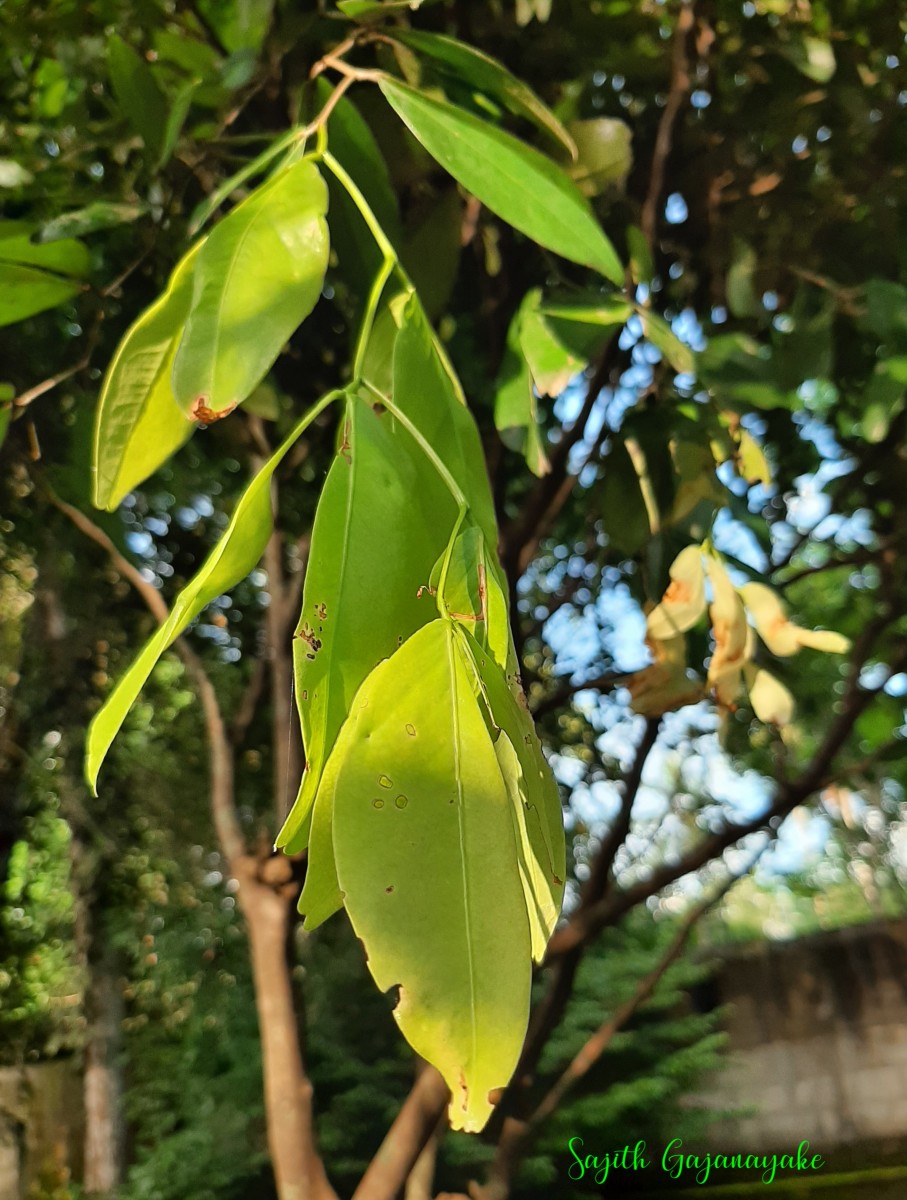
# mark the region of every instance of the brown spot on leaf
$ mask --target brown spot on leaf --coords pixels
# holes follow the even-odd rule
[[[322,641],[316,635],[313,629],[309,626],[307,622],[304,622],[294,636],[306,643],[311,648],[306,658],[314,659],[316,653],[322,646]]]
[[[193,402],[190,412],[190,418],[197,421],[205,426],[209,425],[228,416],[237,406],[235,402],[224,409],[217,411],[210,408],[206,405],[207,396],[200,396]]]
[[[393,893],[395,889],[394,890],[394,885],[390,885],[385,888],[385,892],[388,894]]]

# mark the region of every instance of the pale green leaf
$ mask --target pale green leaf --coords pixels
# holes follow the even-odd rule
[[[387,76],[379,84],[385,97],[413,134],[441,165],[491,210],[533,240],[568,259],[596,269],[616,283],[623,282],[623,269],[613,248],[581,193],[560,167],[533,148],[461,108],[437,100]]]
[[[430,581],[433,591],[440,592],[438,608],[450,618],[465,626],[483,650],[491,655],[503,670],[514,660],[509,621],[509,609],[506,591],[506,580],[494,554],[479,526],[467,518],[451,544],[437,561],[432,571]]]
[[[835,74],[837,66],[834,50],[830,42],[823,39],[810,36],[795,38],[782,48],[782,52],[788,59],[803,75],[819,84],[827,84]]]
[[[393,402],[413,424],[446,466],[464,494],[472,515],[481,528],[489,545],[497,545],[497,528],[493,502],[480,436],[473,417],[458,395],[451,375],[439,352],[437,343],[417,297],[413,294],[406,302],[401,315],[402,326],[395,342],[393,372],[394,381]]]
[[[108,750],[132,705],[160,657],[209,603],[233,587],[250,573],[259,560],[272,530],[271,479],[276,468],[315,415],[329,402],[327,397],[306,413],[241,495],[225,532],[197,573],[178,595],[167,619],[151,637],[91,722],[87,739],[86,776],[92,790],[96,791],[98,774]]]
[[[433,467],[403,428],[386,414],[380,418],[362,398],[350,399],[342,433],[343,441],[329,473],[316,513],[300,618],[294,641],[295,689],[307,759],[299,797],[276,842],[292,853],[299,849],[298,834],[315,798],[324,766],[357,689],[378,662],[392,654],[414,631],[435,618],[437,610],[428,588],[432,567],[446,543],[457,509]]]
[[[566,850],[562,808],[556,782],[542,751],[515,668],[506,673],[484,652],[467,631],[460,636],[488,708],[499,766],[508,789],[519,856],[521,880],[531,930],[533,958],[541,961],[561,910],[566,876]]]
[[[34,177],[30,171],[15,160],[7,158],[0,158],[0,188],[13,189],[23,187],[32,182]]]
[[[244,400],[271,367],[285,343],[314,306],[320,295],[328,260],[327,189],[313,162],[303,160],[284,170],[256,190],[215,227],[200,250],[194,271],[192,305],[173,368],[173,388],[179,404],[191,415],[204,408],[215,414],[225,412]]]
[[[531,944],[508,793],[457,634],[450,622],[438,620],[418,632],[391,658],[377,667],[360,691],[334,752],[338,757],[333,834],[339,884],[355,932],[365,945],[370,970],[380,990],[400,989],[394,1016],[414,1050],[439,1070],[453,1093],[449,1116],[454,1129],[481,1130],[493,1111],[488,1094],[507,1085],[518,1059],[528,1020]]]
[[[576,147],[570,134],[556,117],[526,83],[516,77],[495,59],[472,47],[450,37],[416,30],[395,29],[391,36],[431,61],[441,73],[449,75],[460,84],[465,84],[492,98],[514,115],[527,119],[556,140],[572,158],[576,156]]]
[[[176,266],[164,294],[134,322],[121,342],[109,366],[102,385],[95,425],[93,467],[93,501],[98,508],[115,509],[126,495],[171,456],[190,437],[196,426],[178,406],[171,385],[171,369],[191,303],[193,270],[201,244],[197,244]]]

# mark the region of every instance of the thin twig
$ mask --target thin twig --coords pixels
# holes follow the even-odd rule
[[[658,209],[664,186],[667,161],[671,153],[675,124],[690,88],[689,62],[687,48],[687,39],[694,26],[694,14],[690,0],[682,0],[674,33],[671,82],[669,94],[658,126],[650,171],[648,191],[642,207],[640,224],[642,231],[651,247],[655,244],[658,222]]]

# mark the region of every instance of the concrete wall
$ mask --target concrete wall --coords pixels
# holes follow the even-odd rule
[[[69,1060],[58,1060],[20,1068],[0,1068],[0,1200],[24,1200],[33,1184],[42,1179],[47,1182],[63,1183],[80,1175],[83,1133],[81,1080]]]
[[[708,1083],[696,1103],[720,1109],[753,1109],[751,1114],[718,1124],[710,1139],[715,1145],[768,1151],[807,1139],[820,1151],[875,1142],[881,1154],[907,1144],[907,920],[868,925],[783,943],[762,944],[725,953],[714,976],[712,1001],[729,1007],[724,1026],[729,1035],[728,1068]]]

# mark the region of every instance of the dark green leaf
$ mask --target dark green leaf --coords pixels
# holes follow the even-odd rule
[[[274,0],[198,0],[198,7],[216,33],[221,45],[230,54],[247,49],[258,52],[269,30],[273,14]]]
[[[621,553],[631,557],[637,554],[647,542],[651,533],[648,511],[641,490],[639,477],[624,443],[616,440],[604,461],[601,494],[601,515],[602,527],[611,545]]]
[[[415,287],[428,317],[435,320],[446,307],[456,280],[460,260],[463,205],[458,189],[453,185],[435,199],[428,213],[405,239],[401,252],[401,259]]]
[[[496,214],[541,245],[571,260],[594,268],[616,283],[623,282],[623,269],[614,250],[584,198],[566,174],[550,160],[531,147],[460,108],[435,100],[388,76],[379,82],[383,94],[410,130],[441,165]]]
[[[525,83],[514,76],[498,61],[476,49],[450,37],[420,31],[396,29],[391,36],[419,54],[428,58],[444,74],[450,74],[458,83],[464,83],[491,97],[516,116],[524,117],[556,140],[572,158],[576,156],[576,147],[572,137],[550,110]]]
[[[152,159],[159,161],[163,149],[167,114],[166,100],[156,85],[151,68],[119,35],[113,34],[108,45],[108,68],[114,94],[125,116],[142,139]]]
[[[528,294],[510,325],[496,385],[494,417],[495,425],[505,444],[511,449],[524,454],[528,465],[534,474],[541,476],[550,469],[538,420],[537,405],[529,359],[530,354],[538,367],[543,356],[546,383],[553,382],[548,368],[563,370],[568,353],[558,355],[556,341],[553,359],[549,352],[553,339],[547,338],[544,326],[530,328],[524,332],[524,320],[530,307],[536,316],[540,292],[536,290]]]

